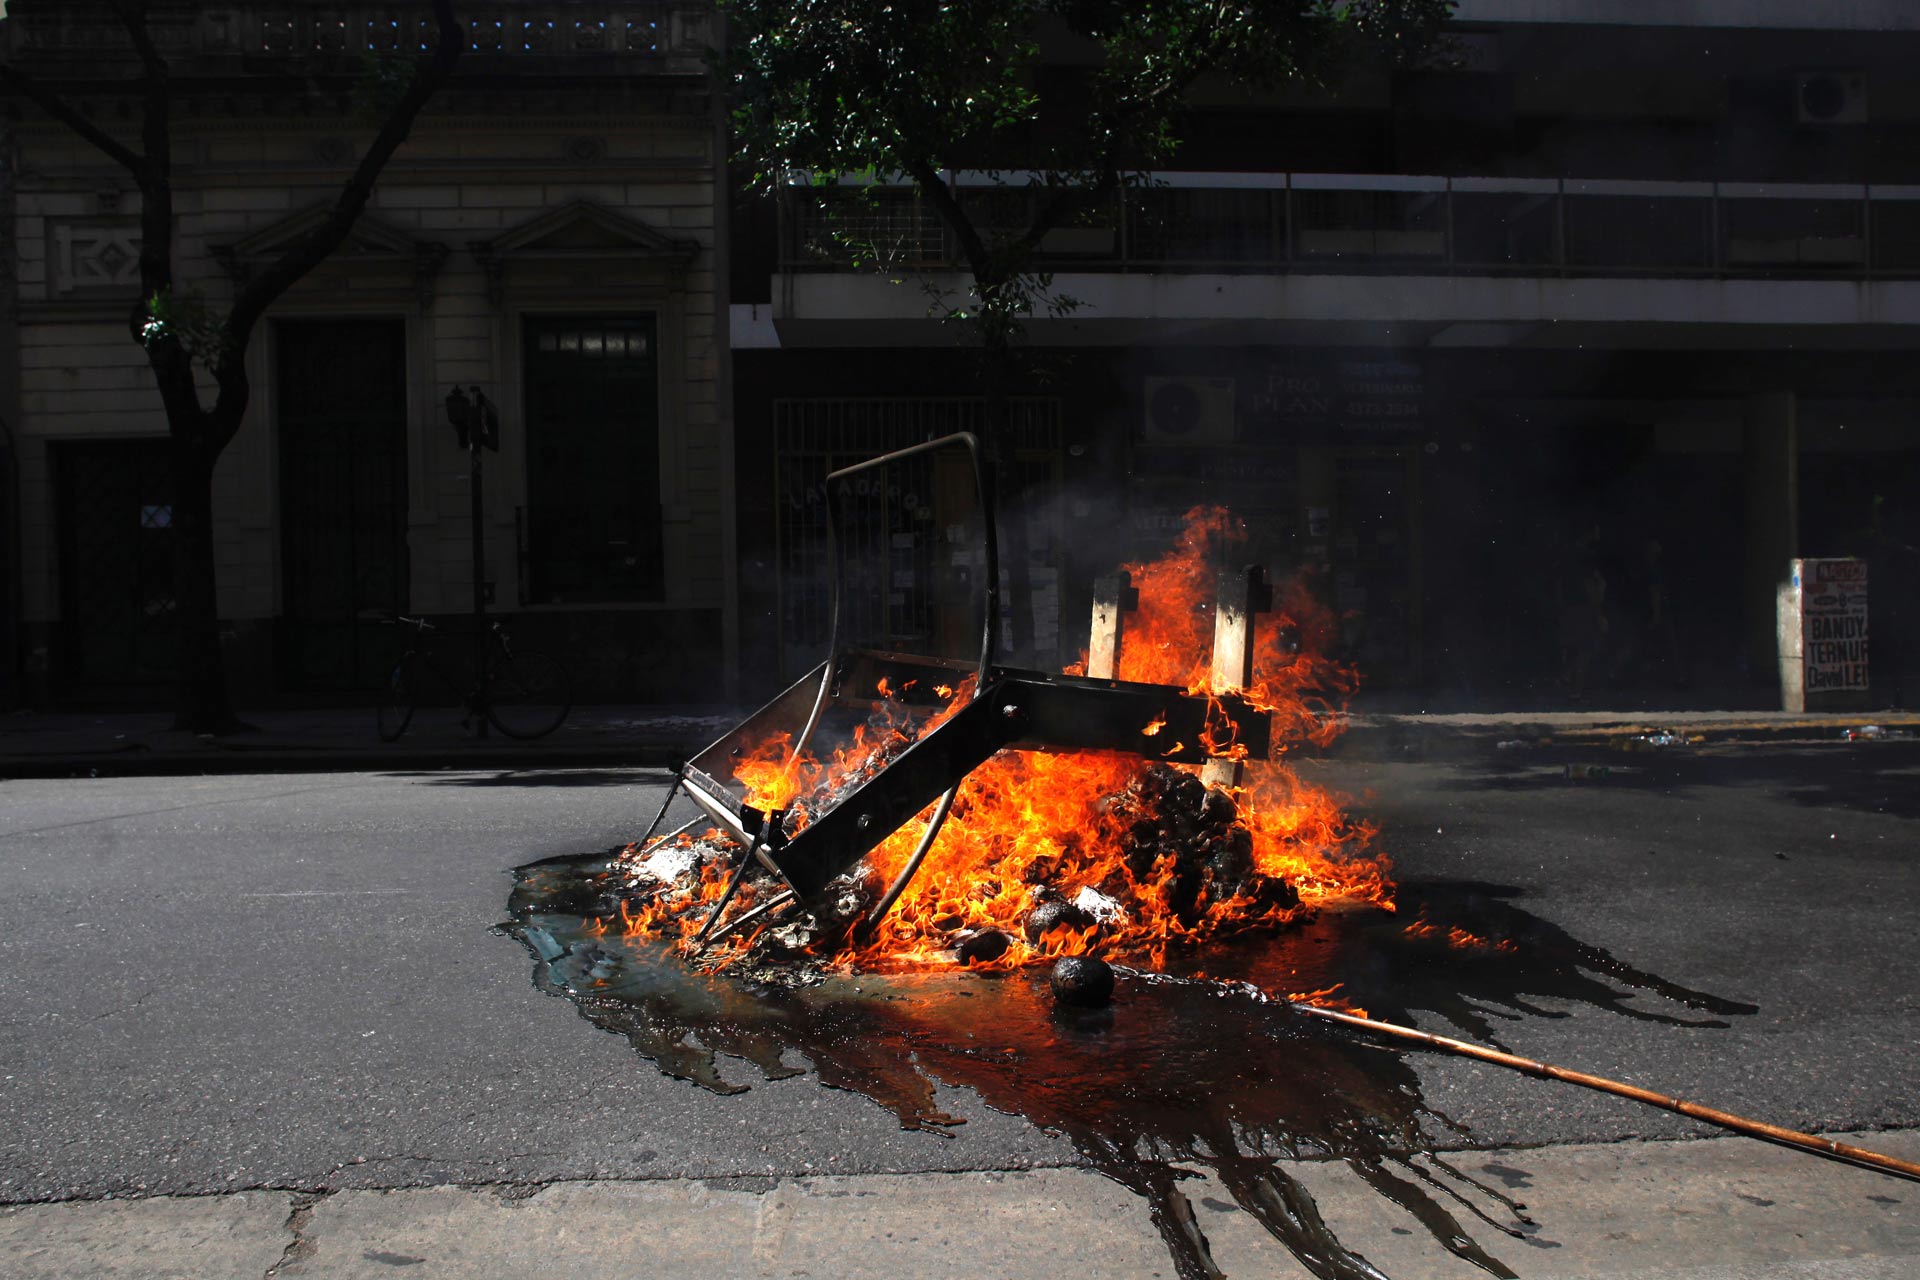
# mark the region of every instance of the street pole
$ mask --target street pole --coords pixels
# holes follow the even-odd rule
[[[498,449],[499,422],[496,410],[478,385],[465,390],[456,385],[445,398],[446,413],[460,443],[468,450],[470,466],[470,491],[472,582],[472,608],[475,652],[474,667],[476,684],[471,713],[476,721],[475,737],[488,737],[488,696],[487,665],[489,653],[486,617],[487,589],[484,542],[483,449]]]
[[[473,616],[475,652],[476,691],[475,698],[476,738],[488,737],[486,664],[488,655],[486,628],[486,590],[483,522],[484,502],[483,490],[482,431],[477,420],[469,434],[471,525],[471,548],[473,583]],[[487,405],[476,386],[474,393],[478,407]]]

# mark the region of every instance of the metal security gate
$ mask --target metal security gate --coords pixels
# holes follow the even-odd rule
[[[863,480],[849,495],[841,529],[848,567],[843,632],[856,643],[901,652],[953,656],[978,646],[977,621],[972,618],[977,518],[969,477],[955,459],[924,455]],[[782,675],[789,679],[817,664],[829,639],[829,577],[825,477],[841,467],[959,431],[979,431],[985,404],[977,397],[789,399],[775,401],[775,522]],[[1017,399],[1010,406],[1027,512],[1029,537],[1038,602],[1057,601],[1055,506],[1043,499],[1057,488],[1061,466],[1061,413],[1057,399]],[[1036,621],[1043,655],[1057,647],[1057,637]]]
[[[141,697],[161,695],[174,679],[178,647],[171,532],[173,487],[166,440],[60,442],[52,446],[58,496],[58,529],[64,663],[58,674],[66,692],[87,696]]]
[[[283,683],[301,692],[373,688],[391,660],[392,635],[378,624],[377,614],[403,612],[408,595],[405,332],[400,320],[282,321],[276,331],[283,585],[280,657]]]

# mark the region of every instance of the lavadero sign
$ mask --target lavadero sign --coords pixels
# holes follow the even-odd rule
[[[1797,561],[1796,583],[1800,596],[1805,690],[1809,694],[1864,690],[1869,688],[1868,562],[1860,559],[1804,559]]]

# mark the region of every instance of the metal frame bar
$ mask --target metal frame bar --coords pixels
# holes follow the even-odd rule
[[[722,895],[710,911],[694,941],[694,946],[698,948],[705,945],[725,909],[737,892],[754,857],[762,833],[756,833],[742,853]]]
[[[659,810],[637,845],[642,849],[642,856],[651,851],[648,844],[663,820],[684,781],[684,768],[675,772],[674,780],[668,790]]]
[[[743,929],[755,920],[795,900],[797,896],[792,890],[783,890],[765,902],[742,913],[716,932],[702,945],[707,946],[715,945],[730,935]]]
[[[825,485],[828,514],[828,536],[833,572],[830,582],[831,602],[829,654],[837,656],[841,651],[842,604],[844,595],[845,561],[839,534],[841,515],[839,486],[853,476],[917,456],[961,444],[969,453],[982,512],[985,547],[985,577],[984,616],[975,697],[985,686],[995,657],[999,612],[999,569],[996,504],[991,474],[985,464],[979,438],[971,432],[959,432],[872,458],[828,474]]]
[[[917,872],[932,847],[952,808],[961,784],[956,782],[940,799],[928,827],[914,853],[886,890],[881,899],[870,910],[864,921],[864,928],[871,930],[886,916]]]

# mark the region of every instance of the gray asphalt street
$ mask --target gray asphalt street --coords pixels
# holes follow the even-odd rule
[[[905,1131],[871,1102],[800,1077],[722,1099],[673,1080],[530,984],[527,952],[488,929],[503,917],[511,865],[633,839],[660,798],[659,773],[557,771],[0,782],[0,1204],[271,1189],[327,1191],[457,1183],[531,1185],[586,1179],[737,1178],[1012,1170],[1078,1163],[1069,1145],[960,1094],[941,1101],[970,1121],[952,1142]],[[1569,1004],[1497,1024],[1511,1049],[1798,1128],[1827,1131],[1920,1127],[1920,963],[1912,940],[1920,877],[1920,751],[1908,743],[1788,749],[1751,747],[1578,757],[1612,765],[1607,777],[1569,781],[1562,766],[1577,759],[1544,747],[1455,763],[1304,762],[1302,771],[1353,796],[1404,882],[1497,885],[1514,905],[1634,967],[1760,1009],[1719,1029],[1682,1027]],[[1489,1146],[1526,1147],[1687,1136],[1704,1131],[1679,1117],[1464,1061],[1414,1058],[1427,1100]],[[1673,1009],[1642,995],[1632,1008]]]

